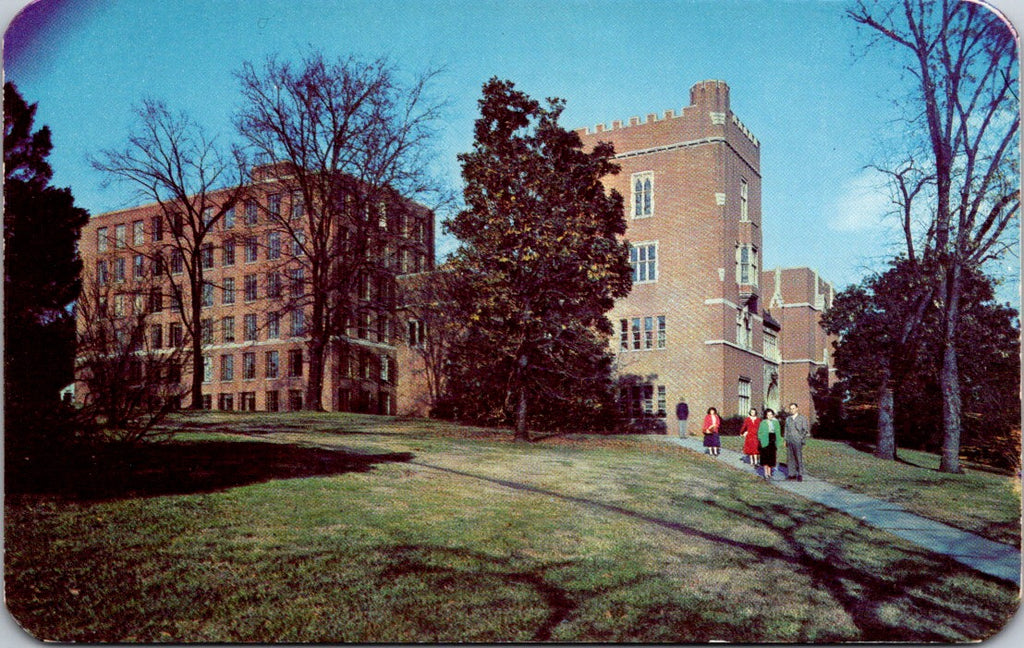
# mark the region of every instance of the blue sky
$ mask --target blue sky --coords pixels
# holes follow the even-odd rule
[[[28,101],[39,103],[37,122],[53,129],[55,185],[72,187],[77,203],[95,213],[128,206],[132,201],[125,187],[102,187],[103,177],[89,167],[88,157],[125,139],[133,105],[148,96],[165,100],[174,109],[186,111],[226,139],[234,137],[229,120],[239,101],[233,73],[246,60],[260,61],[269,53],[292,59],[312,47],[332,56],[388,57],[410,75],[436,65],[446,68],[434,91],[451,99],[438,148],[440,170],[457,190],[462,187],[455,155],[470,148],[481,85],[492,75],[509,79],[534,97],[562,96],[568,103],[561,122],[571,129],[686,106],[690,86],[703,79],[724,79],[731,87],[732,109],[762,142],[764,267],[811,265],[839,288],[859,280],[869,268],[878,267],[898,238],[894,223],[883,218],[886,197],[875,175],[864,168],[883,156],[882,135],[892,132],[897,114],[892,103],[904,83],[891,50],[866,51],[867,37],[843,14],[848,3],[838,0],[455,1],[399,0],[41,0],[28,8],[6,34],[4,70]],[[1019,261],[1015,256],[1005,264],[1012,281],[1000,294],[1014,300],[1019,287]],[[453,241],[441,239],[439,252],[450,251]]]

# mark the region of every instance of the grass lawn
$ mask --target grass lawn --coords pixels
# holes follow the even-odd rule
[[[937,472],[941,457],[931,453],[900,449],[897,462],[879,460],[872,455],[841,442],[812,439],[804,449],[807,473],[856,492],[899,504],[910,512],[1007,544],[1021,547],[1021,493],[1018,479],[967,465],[965,474],[955,475]],[[723,447],[742,452],[742,437],[723,437]],[[781,451],[778,461],[785,462],[785,452]]]
[[[705,457],[643,437],[556,437],[530,444],[514,444],[507,434],[425,421],[335,414],[209,415],[175,418],[179,440],[135,457],[125,478],[100,468],[70,493],[9,494],[5,506],[7,604],[16,619],[37,638],[65,642],[499,642],[503,641],[698,642],[970,641],[983,639],[999,631],[1020,603],[1016,586],[978,573]],[[820,446],[807,456],[811,474],[823,475]],[[958,493],[939,480],[926,487]]]

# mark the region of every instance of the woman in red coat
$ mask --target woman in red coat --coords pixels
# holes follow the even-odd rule
[[[704,420],[703,429],[704,438],[703,443],[704,447],[708,449],[708,453],[712,456],[719,456],[721,444],[720,437],[720,427],[721,421],[716,408],[712,407],[708,409],[707,414]]]
[[[742,453],[748,457],[748,463],[753,466],[758,465],[759,457],[759,451],[758,430],[761,419],[758,417],[756,409],[750,409],[748,417],[744,419],[740,432],[744,439],[743,449]]]

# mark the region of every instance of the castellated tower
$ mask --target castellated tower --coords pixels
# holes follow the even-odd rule
[[[604,181],[624,196],[634,284],[631,294],[617,303],[609,316],[616,330],[612,343],[620,376],[626,378],[621,397],[634,418],[664,415],[670,434],[677,431],[676,404],[684,400],[689,407],[688,433],[699,435],[704,412],[714,406],[724,418],[779,404],[779,324],[763,311],[761,301],[761,194],[760,143],[731,111],[727,83],[708,79],[691,87],[689,104],[676,114],[673,110],[577,131],[588,150],[601,141],[613,143],[621,173]]]

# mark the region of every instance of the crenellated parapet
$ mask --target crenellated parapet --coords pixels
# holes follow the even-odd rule
[[[759,148],[759,141],[729,108],[729,87],[726,82],[718,80],[707,80],[695,84],[690,91],[690,104],[677,111],[671,109],[665,110],[662,114],[650,113],[644,118],[633,116],[626,120],[615,120],[610,123],[598,123],[592,128],[578,128],[575,132],[582,137],[597,134],[618,132],[641,126],[645,126],[678,120],[689,122],[693,120],[708,119],[713,126],[723,126],[730,122],[751,142],[755,148]]]

